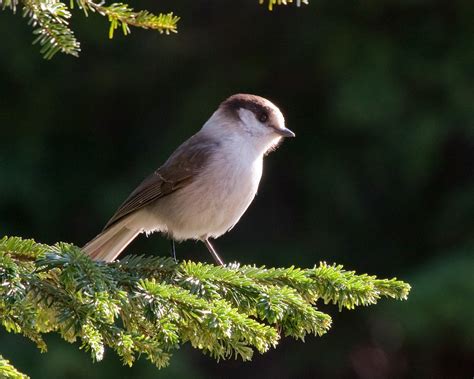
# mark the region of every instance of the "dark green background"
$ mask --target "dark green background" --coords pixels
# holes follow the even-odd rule
[[[278,348],[249,362],[231,361],[217,363],[186,345],[174,355],[170,367],[159,371],[143,359],[132,369],[122,366],[111,351],[101,363],[92,364],[87,354],[53,336],[48,338],[50,351],[42,356],[26,339],[0,331],[0,352],[33,378],[202,378],[215,377],[238,378],[471,378],[474,372],[474,3],[470,0],[435,1],[421,0],[311,0],[309,7],[282,7],[270,13],[255,0],[215,1],[142,1],[131,4],[138,8],[173,11],[182,16],[178,34],[167,37],[151,31],[133,30],[132,36],[107,39],[107,20],[94,14],[86,18],[75,9],[72,24],[83,50],[79,59],[58,55],[50,62],[42,60],[32,41],[31,29],[20,16],[0,11],[0,234],[30,237],[46,243],[66,241],[82,245],[95,235],[125,197],[141,179],[160,165],[180,142],[198,130],[223,99],[236,92],[250,92],[270,98],[283,109],[289,127],[298,134],[267,158],[258,197],[233,231],[215,242],[224,260],[272,266],[308,267],[321,260],[343,264],[348,268],[385,277],[396,276],[414,285],[408,302],[383,301],[374,307],[339,313],[335,307],[321,306],[334,317],[334,328],[322,338],[308,337],[305,342],[283,339]],[[168,242],[157,234],[149,238],[141,237],[126,251],[168,255]],[[189,242],[178,245],[178,258],[211,260],[203,245]]]

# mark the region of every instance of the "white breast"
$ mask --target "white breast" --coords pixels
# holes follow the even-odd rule
[[[149,232],[158,230],[170,233],[176,240],[212,238],[218,237],[233,227],[239,220],[254,198],[262,175],[263,155],[253,149],[253,147],[234,136],[235,138],[222,139],[219,147],[214,153],[203,171],[187,186],[157,201],[156,206],[147,212],[148,221],[144,231]]]

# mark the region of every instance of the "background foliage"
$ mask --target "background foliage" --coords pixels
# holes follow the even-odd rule
[[[243,364],[239,361],[215,362],[186,347],[177,353],[171,366],[159,373],[164,377],[183,377],[191,372],[196,377],[344,377],[377,378],[406,376],[423,377],[467,377],[474,371],[473,285],[470,277],[474,268],[474,76],[474,6],[470,0],[312,1],[309,6],[276,8],[270,13],[252,1],[221,4],[210,2],[143,1],[130,4],[135,8],[177,13],[182,17],[178,34],[167,37],[148,31],[135,30],[131,36],[106,40],[107,24],[96,14],[74,20],[74,29],[82,44],[81,59],[58,55],[46,63],[31,44],[31,31],[20,16],[0,11],[0,132],[0,234],[20,235],[51,243],[60,240],[83,244],[97,233],[120,202],[141,179],[160,164],[182,140],[198,129],[222,99],[235,92],[251,92],[269,97],[283,108],[288,124],[298,136],[268,157],[259,196],[236,228],[215,243],[224,259],[245,264],[310,267],[319,260],[334,261],[361,272],[404,278],[414,286],[408,302],[380,304],[367,310],[335,314],[333,331],[322,338],[307,338],[305,344],[285,339],[277,349]],[[131,369],[123,368],[114,353],[107,351],[103,363],[92,365],[87,354],[48,338],[49,354],[41,356],[24,338],[0,333],[3,356],[35,378],[156,377],[156,369],[143,359]],[[167,240],[155,236],[135,242],[128,251],[158,253],[169,251]],[[211,260],[204,247],[190,242],[177,246],[180,258]]]

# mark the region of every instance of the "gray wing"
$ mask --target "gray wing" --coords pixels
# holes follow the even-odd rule
[[[205,167],[209,157],[218,145],[218,142],[212,140],[207,136],[197,133],[181,145],[177,149],[163,165],[148,177],[133,191],[108,222],[104,228],[104,230],[131,213],[157,200],[174,192],[190,183],[199,172]]]

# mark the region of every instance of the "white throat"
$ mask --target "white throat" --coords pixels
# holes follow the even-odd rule
[[[244,159],[246,161],[260,159],[270,150],[277,146],[281,139],[281,136],[277,135],[269,128],[259,123],[255,118],[253,113],[242,108],[239,112],[240,119],[230,119],[223,113],[218,110],[211,117],[203,126],[201,131],[217,141],[231,154],[238,160]]]

